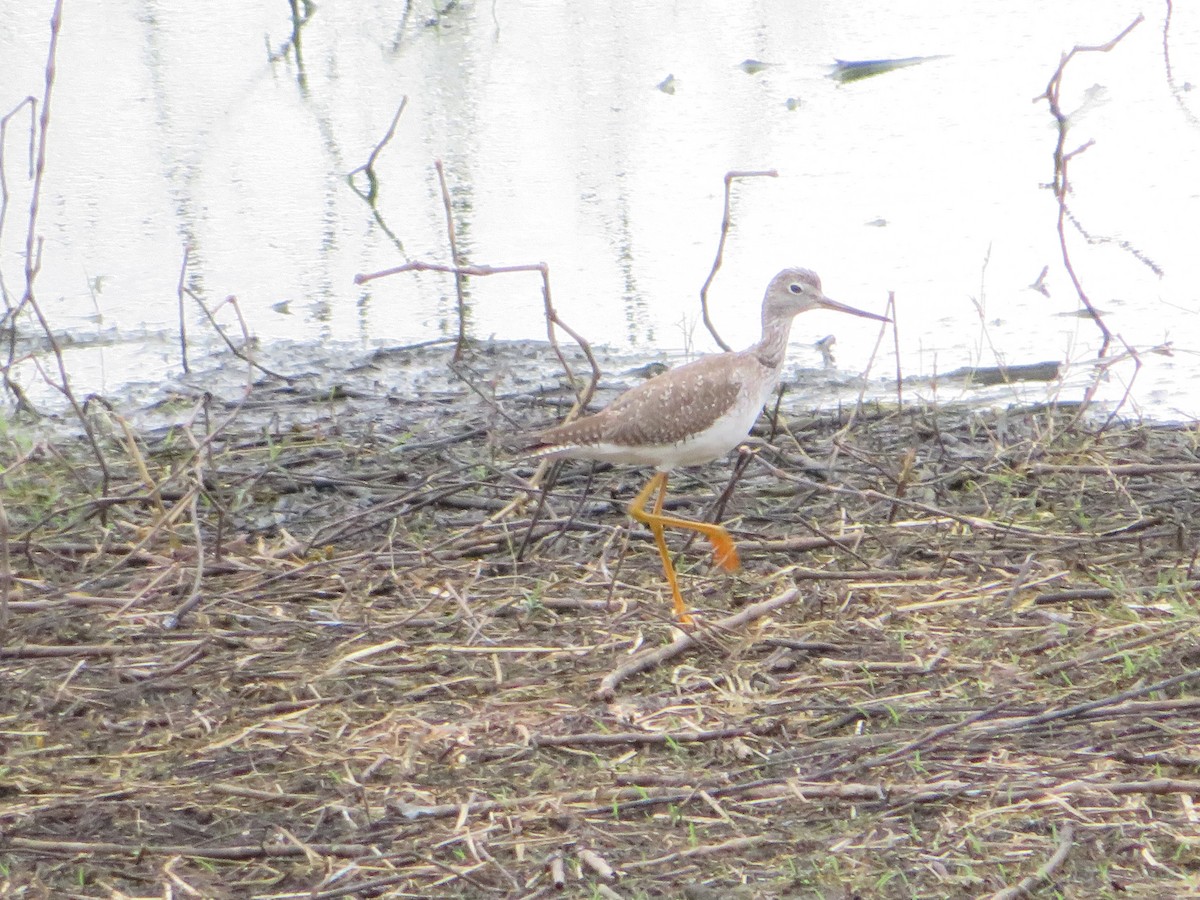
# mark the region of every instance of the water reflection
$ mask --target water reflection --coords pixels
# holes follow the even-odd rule
[[[212,301],[236,293],[250,326],[263,339],[366,345],[413,342],[456,332],[459,308],[452,277],[413,274],[356,288],[352,276],[414,259],[449,260],[446,224],[434,161],[443,160],[461,258],[479,264],[549,263],[561,315],[593,342],[668,354],[711,350],[697,301],[721,231],[721,176],[730,169],[777,167],[779,179],[737,186],[725,262],[709,294],[718,331],[735,347],[754,340],[762,282],[785,264],[813,265],[839,300],[875,308],[896,291],[901,371],[925,378],[963,366],[1065,361],[1070,379],[1087,378],[1100,336],[1093,322],[1058,315],[1079,307],[1058,248],[1052,181],[1053,122],[1038,96],[1065,49],[1107,41],[1137,12],[1120,0],[973,8],[939,2],[915,11],[883,3],[708,2],[627,8],[593,2],[456,4],[440,16],[432,4],[168,4],[114,0],[106,5],[66,3],[41,220],[45,243],[37,293],[55,330],[105,346],[105,390],[140,368],[148,334],[174,335],[182,247],[191,246],[187,285]],[[1161,9],[1109,53],[1080,58],[1064,80],[1063,109],[1072,110],[1069,145],[1096,142],[1074,165],[1071,212],[1090,238],[1067,231],[1077,273],[1114,332],[1143,352],[1173,341],[1174,357],[1146,354],[1134,396],[1145,410],[1197,415],[1200,404],[1185,387],[1196,374],[1195,318],[1200,266],[1192,246],[1200,193],[1193,184],[1200,149],[1191,84],[1200,79],[1200,9],[1175,8],[1165,57]],[[468,279],[470,326],[480,338],[539,339],[545,332],[537,278]],[[22,3],[0,20],[0,103],[6,112],[42,82],[49,5]],[[4,145],[11,206],[0,241],[0,265],[11,306],[22,263],[21,219],[29,188],[20,158],[27,136],[10,128]],[[819,368],[816,338],[837,327],[839,365],[856,370],[871,356],[873,338],[829,320],[795,335],[794,363]],[[939,58],[842,85],[827,77],[836,59],[902,61]],[[385,136],[403,97],[410,98],[375,163],[378,193],[369,204],[346,180]],[[1131,370],[1115,368],[1109,396],[1120,397]],[[875,360],[880,376],[898,368],[886,355]],[[191,309],[193,336],[210,333]]]

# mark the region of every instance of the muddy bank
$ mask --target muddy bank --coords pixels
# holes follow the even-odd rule
[[[1030,886],[1069,897],[1158,896],[1196,887],[1200,874],[1190,803],[1199,794],[1196,515],[1200,466],[1196,428],[1077,418],[1075,408],[981,410],[854,401],[857,386],[841,374],[842,406],[813,413],[810,392],[790,391],[743,455],[676,478],[671,501],[683,516],[719,516],[739,541],[745,568],[731,575],[710,567],[705,546],[670,535],[698,628],[678,633],[651,539],[623,514],[645,473],[578,463],[563,465],[539,507],[547,473],[506,453],[504,435],[561,417],[572,397],[543,355],[472,355],[455,375],[440,346],[407,351],[409,376],[396,375],[388,353],[287,383],[230,366],[207,374],[211,398],[187,385],[135,416],[95,410],[103,467],[82,442],[10,428],[5,453],[5,612],[0,709],[6,771],[0,831],[4,892],[28,896],[193,893],[202,896],[543,896],[561,875],[569,896],[959,896]],[[599,403],[635,372],[603,382]]]

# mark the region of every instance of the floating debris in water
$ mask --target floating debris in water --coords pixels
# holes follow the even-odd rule
[[[833,347],[836,342],[836,335],[830,334],[815,342],[814,346],[821,354],[824,368],[831,369],[835,367],[836,361],[833,352]]]
[[[789,97],[785,102],[785,106],[789,111],[793,111],[799,109],[801,105],[801,99],[797,97]]]
[[[976,386],[993,386],[1018,382],[1049,382],[1061,378],[1061,363],[1057,361],[1044,361],[1036,363],[990,367],[964,367],[945,374],[941,378],[967,381]]]
[[[1029,285],[1029,289],[1035,290],[1041,293],[1046,297],[1050,297],[1050,292],[1045,283],[1045,280],[1049,269],[1049,265],[1044,266],[1035,282]]]
[[[627,376],[634,376],[644,379],[655,377],[667,371],[669,367],[663,361],[652,361],[643,365],[626,370],[623,374]]]
[[[1057,317],[1064,318],[1073,318],[1094,320],[1098,320],[1107,314],[1107,311],[1098,309],[1092,310],[1086,308],[1082,308],[1077,310],[1060,312],[1053,314]]]
[[[673,94],[675,93],[678,82],[673,74],[669,74],[666,78],[656,86],[658,90],[668,94]]]
[[[775,64],[765,62],[753,59],[746,59],[737,66],[748,74],[756,74]]]
[[[945,54],[936,56],[856,61],[849,61],[836,59],[830,77],[842,83],[846,83],[859,80],[928,61],[947,58]]]

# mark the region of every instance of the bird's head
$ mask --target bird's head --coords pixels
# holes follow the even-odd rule
[[[889,321],[887,317],[855,308],[833,300],[824,295],[819,277],[815,272],[804,268],[790,268],[782,271],[773,278],[766,291],[763,307],[763,325],[813,309],[827,309],[881,321]]]

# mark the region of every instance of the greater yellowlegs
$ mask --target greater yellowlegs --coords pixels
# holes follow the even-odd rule
[[[716,563],[729,571],[740,565],[734,541],[723,526],[662,515],[669,472],[676,467],[704,464],[729,452],[745,439],[781,378],[793,317],[810,309],[827,309],[887,322],[888,318],[839,303],[825,296],[818,275],[805,268],[788,268],[776,275],[767,287],[762,306],[762,337],[747,350],[710,355],[663,373],[627,391],[600,412],[542,431],[525,449],[529,455],[539,457],[569,457],[653,467],[658,470],[628,507],[629,515],[649,528],[656,541],[679,622],[692,622],[682,598],[663,534],[665,526],[702,533],[712,544]],[[648,512],[645,506],[653,494],[653,510]]]

